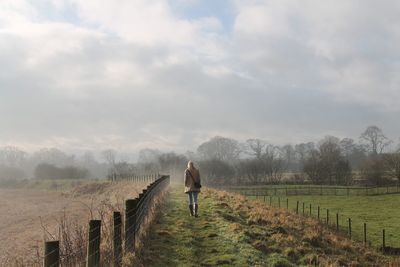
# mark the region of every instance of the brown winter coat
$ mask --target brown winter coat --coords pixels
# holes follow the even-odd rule
[[[186,193],[195,191],[196,192],[200,192],[200,188],[196,188],[193,181],[200,182],[200,174],[198,170],[196,169],[190,170],[191,175],[192,173],[193,178],[191,177],[189,173],[189,169],[186,169],[184,173],[184,180],[185,188],[184,192]]]

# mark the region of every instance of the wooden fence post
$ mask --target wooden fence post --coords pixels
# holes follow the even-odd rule
[[[269,203],[271,207],[272,205],[272,196],[270,196],[270,203]]]
[[[287,210],[289,210],[289,199],[287,197],[286,204]]]
[[[318,210],[317,212],[318,214],[317,215],[319,221],[320,219],[320,206],[318,206]]]
[[[350,240],[352,237],[352,228],[351,224],[352,226],[351,218],[348,218],[348,230]]]
[[[339,231],[339,215],[340,214],[336,213],[336,230]]]
[[[125,252],[133,252],[135,243],[134,237],[135,235],[135,222],[136,210],[138,201],[137,197],[136,199],[130,199],[126,200],[125,221]]]
[[[383,237],[382,244],[382,251],[384,252],[386,247],[385,242],[385,229],[383,229],[382,232],[382,239]]]
[[[278,206],[280,209],[280,197],[278,197]]]
[[[312,214],[312,205],[310,202],[309,206],[310,218]]]
[[[113,251],[114,263],[114,267],[117,267],[121,265],[122,253],[122,222],[121,213],[119,212],[114,212],[113,215]]]
[[[60,263],[59,260],[59,241],[46,241],[44,245],[44,261],[43,266],[46,267],[58,267]]]
[[[303,201],[302,206],[302,211],[304,217],[305,209],[305,204]]]
[[[300,213],[299,212],[299,201],[297,201],[296,208],[296,214]]]
[[[367,234],[366,223],[364,223],[364,246],[368,245],[367,244]]]
[[[327,209],[326,218],[326,224],[329,225],[329,209]]]
[[[87,252],[86,267],[96,267],[100,266],[100,252],[101,230],[101,220],[90,220],[89,222],[88,241]]]

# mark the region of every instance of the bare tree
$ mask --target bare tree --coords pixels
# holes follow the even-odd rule
[[[282,155],[283,161],[284,159],[286,169],[292,170],[295,169],[294,164],[295,162],[296,152],[293,146],[289,144],[287,144],[280,148]]]
[[[1,164],[12,167],[20,167],[25,159],[27,153],[13,146],[7,146],[0,149],[0,164]]]
[[[106,162],[109,165],[114,167],[116,163],[117,152],[114,150],[112,149],[102,150],[101,154],[103,158]]]
[[[52,164],[58,166],[69,166],[74,165],[75,156],[73,155],[69,155],[62,151],[56,148],[43,148],[33,154],[31,159],[34,163],[38,164],[39,163],[45,163]]]
[[[309,176],[313,183],[322,184],[322,183],[333,184],[349,184],[352,178],[350,165],[348,161],[342,154],[339,143],[339,139],[332,136],[328,136],[319,142],[318,150],[316,149],[311,151],[304,165],[303,169],[305,173]]]
[[[400,151],[398,151],[394,153],[385,154],[383,157],[387,171],[387,172],[391,177],[396,178],[400,183]]]
[[[361,134],[360,138],[366,142],[367,142],[370,151],[373,155],[377,155],[383,152],[383,151],[386,147],[392,143],[392,141],[390,140],[385,136],[380,128],[376,126],[370,126]]]
[[[307,143],[303,143],[295,145],[295,151],[298,159],[301,164],[304,163],[304,162],[310,154],[315,148],[315,144],[313,142],[309,142]]]
[[[217,136],[210,140],[200,145],[197,150],[203,159],[215,159],[223,161],[231,162],[238,159],[240,152],[241,152],[238,141],[228,138]]]
[[[267,145],[266,141],[259,139],[248,139],[246,142],[247,153],[253,156],[257,159],[261,160],[264,152],[264,150]]]

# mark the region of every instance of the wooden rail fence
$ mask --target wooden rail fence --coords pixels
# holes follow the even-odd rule
[[[165,191],[171,181],[169,175],[152,175],[130,176],[120,176],[114,175],[109,179],[114,182],[122,180],[127,180],[135,182],[149,182],[147,188],[142,191],[137,198],[125,200],[125,213],[123,214],[120,211],[114,211],[112,221],[113,236],[111,241],[113,250],[111,255],[112,259],[107,259],[114,267],[121,266],[122,256],[126,253],[135,253],[137,247],[141,238],[141,229],[155,205],[155,200],[158,195]],[[102,220],[90,220],[88,224],[87,249],[85,261],[72,266],[84,266],[89,267],[110,266],[102,264],[102,258],[100,245],[102,238],[101,236]],[[45,241],[44,248],[43,267],[56,267],[62,265],[62,255],[60,255],[60,241]],[[123,216],[124,214],[125,220],[123,224]]]

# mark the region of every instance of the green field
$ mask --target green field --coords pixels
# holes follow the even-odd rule
[[[272,200],[272,206],[279,206],[279,198],[281,208],[286,208],[288,199],[289,208],[295,212],[298,200],[299,202],[299,213],[303,214],[303,201],[305,208],[304,214],[309,217],[310,211],[310,203],[312,216],[317,217],[318,209],[320,205],[320,217],[322,221],[326,222],[327,214],[327,209],[329,209],[329,223],[336,226],[336,213],[339,213],[339,225],[341,230],[347,232],[348,228],[348,218],[352,219],[352,238],[363,242],[363,229],[364,221],[367,225],[367,242],[373,246],[378,247],[382,245],[382,230],[385,229],[386,233],[386,246],[396,247],[400,247],[400,195],[396,194],[391,194],[387,195],[363,196],[306,195],[288,196],[265,196],[258,196],[258,199],[264,200],[268,203]],[[254,199],[255,197],[249,197]]]

